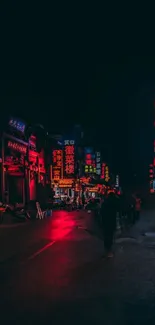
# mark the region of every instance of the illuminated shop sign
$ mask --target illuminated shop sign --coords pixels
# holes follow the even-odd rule
[[[96,152],[96,173],[97,175],[101,175],[101,153],[100,152]]]
[[[84,170],[86,174],[96,173],[96,168],[95,155],[93,153],[93,149],[91,148],[85,148],[85,168]]]
[[[35,151],[36,151],[36,137],[33,135],[31,135],[29,139],[29,146],[30,150]]]
[[[68,180],[70,179],[62,179],[64,180],[60,180],[59,183],[59,187],[62,188],[72,188],[73,186],[73,179]]]
[[[94,173],[94,169],[93,166],[89,165],[85,165],[85,173]]]
[[[110,178],[109,175],[109,168],[106,164],[105,169],[105,181],[108,182]]]
[[[102,163],[101,166],[101,179],[105,179],[105,168],[106,164],[104,163]]]
[[[25,131],[25,127],[26,127],[25,123],[24,123],[21,121],[17,119],[13,118],[12,117],[9,121],[9,126],[10,126],[18,131],[20,131],[22,133],[26,132]]]
[[[54,180],[58,180],[62,178],[63,174],[62,176],[63,168],[63,151],[61,150],[53,150],[53,170],[52,168],[53,174],[53,178]]]
[[[154,176],[154,168],[152,164],[149,166],[149,177],[151,180]]]
[[[116,175],[116,187],[119,187],[119,175]]]
[[[64,143],[65,147],[64,148],[64,171],[66,176],[71,177],[74,175],[75,169],[75,144],[74,140],[65,140]]]
[[[8,145],[7,143],[8,148],[10,148],[23,154],[26,154],[27,150],[27,147],[17,142],[10,140],[8,140]]]

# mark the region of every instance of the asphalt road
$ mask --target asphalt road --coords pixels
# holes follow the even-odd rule
[[[115,257],[110,260],[103,259],[103,241],[96,236],[84,230],[89,216],[81,212],[68,212],[61,211],[55,213],[53,218],[30,223],[14,228],[0,228],[0,324],[30,324],[36,322],[40,324],[87,324],[145,324],[149,321],[149,325],[155,323],[155,244],[153,240],[144,238],[139,234],[134,238],[125,238],[115,244]]]

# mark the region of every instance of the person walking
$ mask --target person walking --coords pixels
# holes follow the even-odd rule
[[[104,245],[107,257],[109,258],[113,257],[113,253],[112,250],[114,235],[116,228],[116,219],[118,208],[118,201],[114,193],[112,192],[110,192],[105,200],[102,204],[101,208],[102,222],[103,231]]]

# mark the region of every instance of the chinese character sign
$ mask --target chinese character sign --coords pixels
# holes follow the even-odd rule
[[[105,169],[105,181],[108,182],[110,178],[109,175],[109,168],[106,164]]]
[[[153,165],[150,165],[149,168],[149,176],[151,180],[154,176],[154,169]]]
[[[64,145],[65,143],[64,152],[64,172],[67,178],[68,177],[73,177],[75,170],[75,145],[74,140],[65,140]]]
[[[53,150],[53,177],[54,180],[60,180],[58,179],[62,178],[63,174],[62,176],[63,166],[63,151],[61,150]]]
[[[88,173],[94,173],[94,169],[92,165],[85,165],[85,171],[86,175]]]
[[[116,175],[116,187],[119,187],[119,175]]]
[[[105,179],[105,168],[106,164],[104,163],[102,163],[101,166],[101,179]]]
[[[97,175],[101,175],[101,153],[100,152],[96,152],[96,173]]]
[[[17,142],[10,140],[9,139],[7,144],[8,148],[9,148],[13,150],[17,151],[25,155],[26,155],[27,149],[26,145],[23,145]]]
[[[95,155],[93,153],[93,148],[85,148],[85,157],[84,170],[85,174],[89,174],[96,173],[96,166]]]

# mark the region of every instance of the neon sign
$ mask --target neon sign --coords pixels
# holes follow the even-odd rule
[[[92,165],[85,165],[85,173],[94,173],[94,169]]]
[[[21,144],[14,141],[9,140],[8,143],[8,148],[10,148],[23,154],[26,154],[27,150],[27,147]]]
[[[110,178],[109,175],[109,168],[106,164],[105,169],[105,181],[108,182]]]
[[[101,175],[101,153],[100,152],[96,152],[96,173],[97,175]]]
[[[104,163],[102,163],[101,166],[101,179],[105,179],[105,168],[106,164]]]
[[[17,119],[13,118],[12,117],[9,121],[9,126],[11,126],[12,127],[18,131],[22,132],[23,134],[25,131],[25,127],[26,127],[25,123],[24,123],[21,121]]]
[[[65,140],[65,169],[65,174],[66,176],[70,176],[70,177],[74,175],[75,167],[75,155],[74,140]]]
[[[89,174],[96,173],[96,168],[95,155],[93,153],[93,148],[85,148],[85,163],[84,170],[85,174]]]
[[[116,187],[119,187],[119,175],[116,175]]]
[[[59,183],[59,187],[62,188],[68,188],[66,187],[71,188],[73,187],[73,179],[62,179],[64,180],[60,180]]]
[[[61,179],[62,175],[63,163],[63,151],[61,150],[53,150],[53,178],[54,180],[58,180]]]

